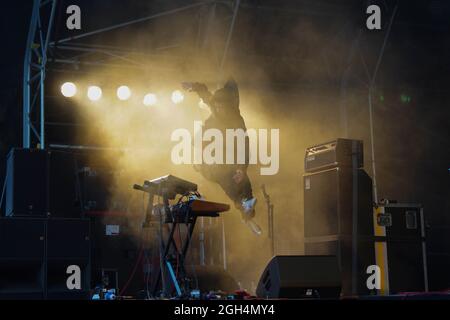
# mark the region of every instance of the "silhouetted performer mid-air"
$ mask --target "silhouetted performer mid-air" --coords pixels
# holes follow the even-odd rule
[[[257,199],[253,196],[251,183],[247,174],[247,169],[249,161],[249,146],[248,137],[246,137],[245,160],[245,164],[205,164],[196,166],[196,170],[200,171],[205,178],[219,184],[228,196],[234,202],[236,207],[241,211],[243,219],[255,234],[261,234],[261,229],[252,219],[255,215],[255,207]],[[239,93],[237,85],[233,79],[226,82],[223,88],[219,89],[212,94],[204,84],[186,82],[182,84],[185,90],[196,92],[203,101],[209,106],[211,113],[209,117],[204,121],[204,130],[215,128],[221,131],[225,138],[225,129],[242,129],[246,131],[245,123],[239,109]],[[235,145],[235,160],[237,148]],[[224,145],[224,156],[226,150]]]

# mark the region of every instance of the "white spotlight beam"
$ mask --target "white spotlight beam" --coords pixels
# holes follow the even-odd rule
[[[100,87],[96,86],[89,86],[88,88],[87,95],[89,99],[89,100],[93,101],[97,101],[101,99],[102,95],[102,91]]]
[[[131,91],[129,87],[124,85],[121,85],[117,90],[117,95],[118,99],[123,101],[128,100],[131,96]]]
[[[75,96],[77,92],[77,88],[75,84],[72,82],[66,82],[61,85],[61,92],[64,97],[70,97],[68,98]]]

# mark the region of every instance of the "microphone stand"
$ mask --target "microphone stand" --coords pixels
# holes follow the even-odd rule
[[[268,217],[268,236],[271,242],[271,255],[273,256],[275,255],[275,251],[274,230],[273,209],[274,207],[272,203],[271,204],[270,196],[267,194],[264,183],[263,185],[262,183],[261,188],[264,196],[267,209]]]

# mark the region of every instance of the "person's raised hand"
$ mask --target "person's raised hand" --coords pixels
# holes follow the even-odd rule
[[[193,83],[191,82],[182,82],[181,84],[183,89],[188,91],[192,91],[193,89]]]

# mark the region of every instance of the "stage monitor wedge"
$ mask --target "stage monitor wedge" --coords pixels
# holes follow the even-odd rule
[[[257,287],[256,293],[258,297],[264,298],[339,298],[341,290],[341,278],[338,261],[336,256],[276,256],[272,258],[263,272]]]

